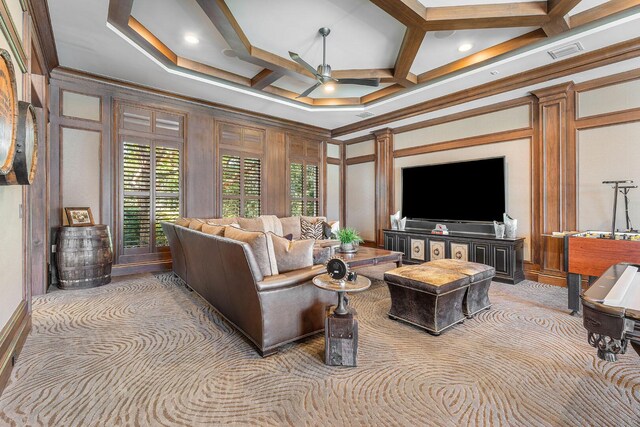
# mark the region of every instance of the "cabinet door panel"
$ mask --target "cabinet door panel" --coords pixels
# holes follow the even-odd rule
[[[410,253],[409,257],[411,260],[424,262],[426,259],[425,240],[421,238],[410,237]]]
[[[474,262],[480,263],[488,265],[492,265],[490,254],[490,245],[485,243],[473,243],[473,247],[472,252]]]
[[[463,261],[469,261],[469,243],[454,242],[450,242],[450,250],[451,258]]]
[[[408,260],[410,259],[409,256],[410,255],[408,249],[408,236],[398,235],[397,238],[397,251],[401,252],[404,254],[403,259]]]
[[[429,251],[430,256],[430,260],[434,260],[443,259],[446,257],[445,242],[443,241],[433,241],[433,240],[429,242],[430,253]]]
[[[397,251],[396,236],[391,234],[385,233],[384,236],[384,242],[385,248],[386,250]]]
[[[508,247],[502,246],[493,246],[493,256],[495,265],[496,273],[510,275],[510,251]]]

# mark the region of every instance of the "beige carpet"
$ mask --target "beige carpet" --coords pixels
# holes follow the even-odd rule
[[[234,423],[241,425],[418,425],[455,426],[477,425],[542,426],[572,425],[623,426],[638,425],[640,418],[640,358],[631,350],[614,364],[597,360],[595,350],[588,346],[581,319],[569,316],[565,310],[566,290],[527,282],[514,286],[494,283],[491,292],[493,308],[437,337],[386,317],[390,302],[386,286],[379,284],[351,298],[360,318],[360,350],[358,368],[325,367],[322,358],[324,339],[322,335],[291,345],[277,355],[262,360],[251,345],[213,312],[201,299],[175,282],[170,275],[144,275],[91,290],[54,292],[34,300],[33,330],[16,365],[10,383],[0,398],[0,425],[103,426],[128,425],[216,425]]]

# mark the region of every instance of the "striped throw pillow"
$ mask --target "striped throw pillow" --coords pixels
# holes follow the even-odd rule
[[[303,218],[300,219],[301,225],[301,239],[311,239],[316,240],[323,239],[323,221],[311,222]]]

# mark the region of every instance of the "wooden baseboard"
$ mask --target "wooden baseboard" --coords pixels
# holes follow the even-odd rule
[[[121,276],[135,274],[155,272],[168,271],[172,269],[172,260],[171,259],[167,260],[163,260],[145,263],[125,264],[114,265],[112,268],[112,276],[116,277]]]
[[[12,369],[16,359],[22,348],[31,328],[31,315],[27,309],[27,303],[23,300],[0,333],[0,395],[8,381]]]

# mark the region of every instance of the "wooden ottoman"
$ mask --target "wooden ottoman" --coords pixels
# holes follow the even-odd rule
[[[466,275],[470,278],[469,287],[465,295],[463,303],[463,311],[466,317],[471,318],[478,312],[491,307],[488,293],[492,279],[495,275],[495,268],[484,264],[470,262],[454,259],[440,259],[442,260],[429,261],[426,265],[445,269]]]
[[[383,275],[390,291],[392,305],[388,314],[390,318],[404,321],[420,327],[435,335],[456,324],[464,321],[465,317],[462,307],[465,294],[470,282],[469,276],[457,272],[424,264],[400,267],[387,272]]]

